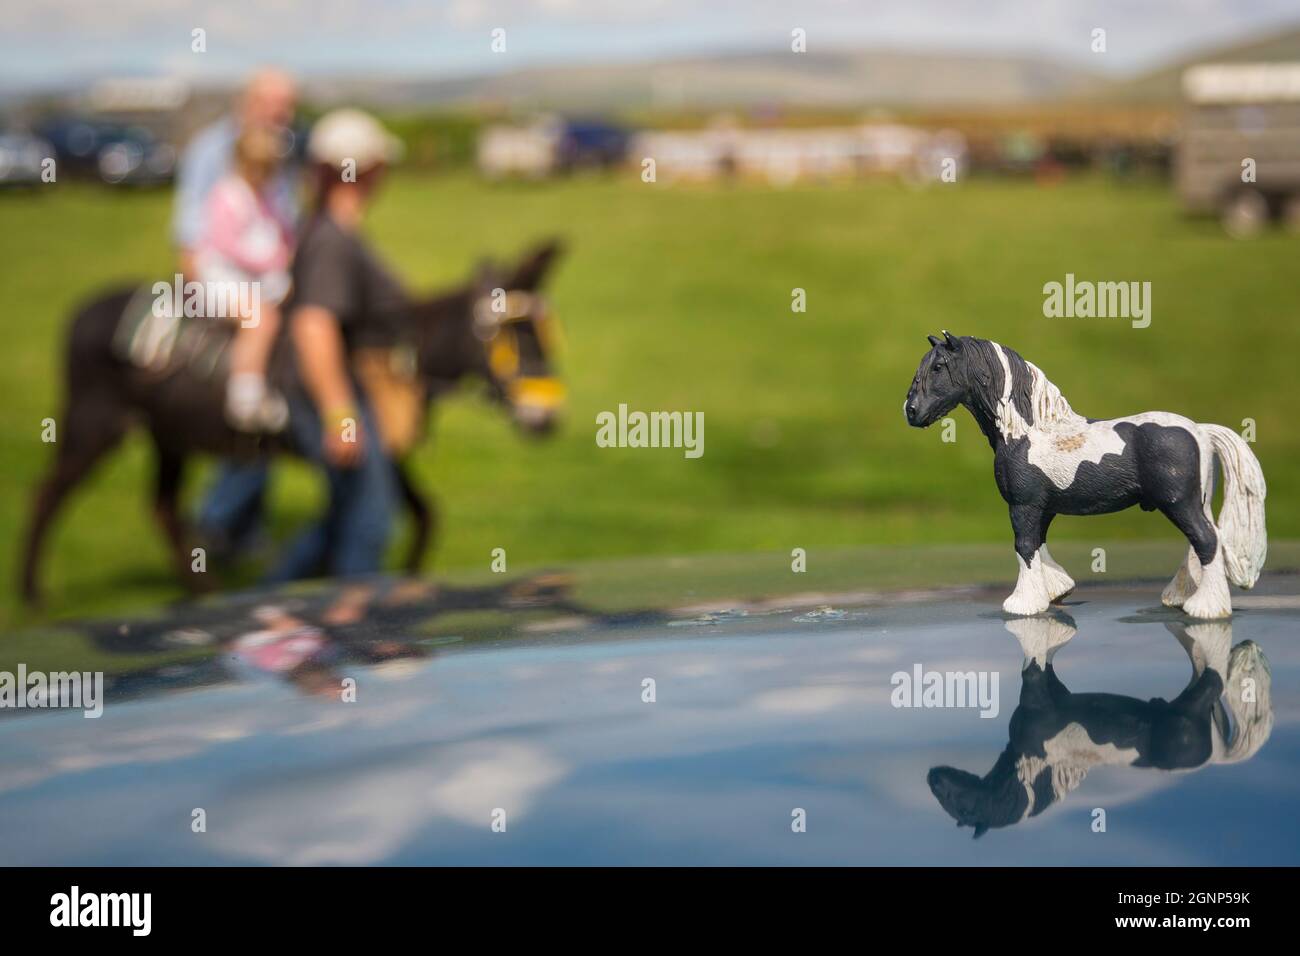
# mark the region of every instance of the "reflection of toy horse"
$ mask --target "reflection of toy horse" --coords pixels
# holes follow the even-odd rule
[[[1264,503],[1266,488],[1260,465],[1244,439],[1225,427],[1197,422],[1166,412],[1148,412],[1103,422],[1078,415],[1043,373],[1012,350],[983,339],[945,334],[944,341],[930,335],[931,349],[922,360],[904,403],[908,424],[926,428],[960,404],[967,406],[994,450],[995,477],[1002,496],[1008,501],[1020,571],[1015,591],[1002,605],[1009,614],[1037,615],[1075,586],[1045,547],[1048,528],[1056,514],[1089,515],[1116,512],[1138,504],[1145,510],[1159,510],[1188,538],[1190,549],[1184,563],[1162,595],[1162,601],[1196,618],[1213,619],[1232,614],[1228,583],[1252,588],[1264,564],[1266,549]],[[1225,478],[1223,505],[1216,523],[1211,513],[1216,457]]]
[[[1010,720],[1008,746],[984,778],[950,767],[934,767],[927,778],[932,793],[960,826],[973,826],[977,838],[991,827],[1007,826],[1037,815],[1078,786],[1091,768],[1100,765],[1124,765],[1170,770],[1191,770],[1209,763],[1230,763],[1250,759],[1263,745],[1271,732],[1273,719],[1268,662],[1255,642],[1245,641],[1231,649],[1231,626],[1222,622],[1189,625],[1166,624],[1193,661],[1193,678],[1174,701],[1140,699],[1104,693],[1071,693],[1056,676],[1050,659],[1074,634],[1073,622],[1041,618],[1010,621],[1005,625],[1019,639],[1025,654],[1020,701]]]

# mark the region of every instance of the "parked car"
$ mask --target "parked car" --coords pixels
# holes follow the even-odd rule
[[[50,143],[32,134],[18,131],[0,132],[0,186],[15,186],[39,184],[42,180],[42,163],[55,154]]]
[[[124,126],[89,118],[72,118],[53,121],[42,128],[42,133],[53,144],[60,168],[71,174],[97,179],[108,184],[151,185],[169,182],[173,177],[177,160],[177,151],[171,144],[161,141],[145,128]]]
[[[560,147],[560,168],[567,170],[588,168],[603,169],[614,168],[622,164],[626,156],[630,137],[628,132],[620,127],[600,121],[582,120],[571,120],[566,123]]]
[[[630,139],[629,134],[621,128],[604,122],[567,120],[556,116],[543,116],[526,126],[492,125],[482,131],[478,140],[477,159],[480,172],[492,179],[514,176],[536,179],[583,169],[607,169],[617,167],[626,157]]]

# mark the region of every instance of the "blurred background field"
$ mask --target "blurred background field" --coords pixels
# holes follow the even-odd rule
[[[562,373],[571,392],[566,422],[549,442],[527,442],[471,389],[438,407],[432,435],[414,456],[421,476],[440,503],[443,530],[434,568],[485,570],[493,548],[506,548],[511,568],[629,556],[770,552],[787,568],[790,549],[990,544],[988,580],[1011,576],[1010,530],[991,472],[991,452],[966,412],[958,411],[955,443],[904,425],[901,403],[929,333],[947,330],[1000,340],[1042,367],[1081,413],[1100,418],[1162,408],[1240,429],[1245,418],[1256,421],[1256,448],[1269,482],[1269,531],[1275,542],[1300,537],[1300,438],[1295,427],[1300,311],[1294,238],[1275,230],[1247,243],[1231,241],[1213,221],[1188,219],[1165,181],[1083,175],[1051,181],[975,176],[921,188],[885,179],[775,188],[741,182],[670,186],[625,175],[580,175],[547,183],[488,183],[463,170],[431,174],[413,169],[390,178],[368,229],[414,290],[432,290],[461,282],[482,255],[512,256],[537,239],[558,234],[569,247],[549,289],[564,331]],[[51,450],[40,442],[41,419],[60,415],[61,342],[77,302],[117,281],[170,275],[169,192],[62,184],[4,197],[0,212],[0,280],[5,373],[0,380],[0,623],[21,622],[10,583],[29,496]],[[46,565],[52,612],[62,617],[139,606],[180,595],[148,507],[152,452],[138,434],[73,499],[51,541]],[[634,409],[703,411],[706,453],[688,461],[679,450],[600,449],[594,443],[596,414],[622,404]],[[1043,284],[1066,276],[1152,283],[1152,325],[1134,330],[1126,319],[1049,319],[1042,316]],[[1053,539],[1074,542],[1081,560],[1091,547],[1158,538],[1179,554],[1177,533],[1162,518],[1135,510],[1110,517],[1057,520]],[[287,461],[276,468],[273,535],[282,536],[317,513],[316,481],[304,467]],[[794,288],[806,289],[807,312],[790,310]],[[198,468],[186,481],[191,503],[205,479]],[[1279,543],[1277,561],[1295,552]]]

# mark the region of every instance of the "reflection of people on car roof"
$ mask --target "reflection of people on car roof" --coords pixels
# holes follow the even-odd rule
[[[231,642],[229,654],[238,664],[259,672],[277,675],[286,674],[310,659],[320,659],[333,650],[328,639],[322,630],[288,613],[282,607],[267,605],[256,608],[253,613],[254,620],[263,625],[262,629],[244,633]]]
[[[663,611],[636,610],[607,612],[591,610],[570,599],[570,578],[557,574],[541,574],[482,587],[448,587],[429,580],[377,574],[354,579],[346,584],[292,595],[269,590],[229,596],[216,602],[180,605],[167,617],[127,623],[88,622],[79,628],[100,651],[122,655],[167,654],[168,664],[106,675],[109,699],[129,699],[165,690],[225,683],[243,677],[271,674],[298,682],[326,683],[331,693],[338,691],[337,667],[348,662],[369,666],[397,660],[431,657],[432,650],[416,638],[423,625],[442,614],[460,611],[545,609],[611,629],[641,625],[666,617]]]

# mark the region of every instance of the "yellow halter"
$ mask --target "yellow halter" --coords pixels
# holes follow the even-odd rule
[[[516,324],[531,321],[544,351],[549,356],[559,341],[559,328],[541,296],[529,292],[514,290],[504,293],[504,309],[494,308],[498,300],[492,295],[483,296],[474,305],[476,333],[487,344],[489,369],[496,380],[500,382],[511,402],[553,410],[562,406],[566,395],[564,383],[552,376],[529,376],[520,374],[521,359]]]

